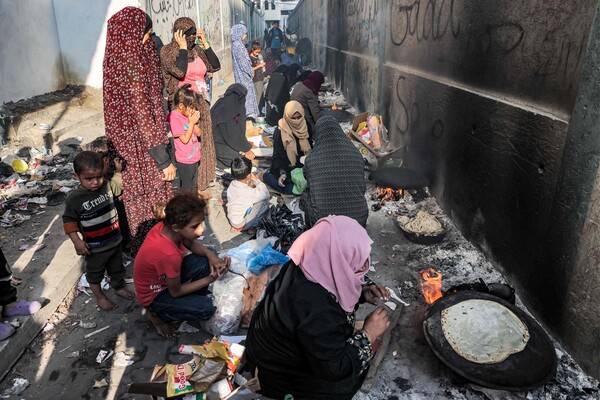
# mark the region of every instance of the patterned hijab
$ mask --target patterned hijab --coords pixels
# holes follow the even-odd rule
[[[369,270],[371,246],[373,242],[363,227],[354,219],[344,216],[337,216],[331,215],[319,220],[312,228],[300,235],[288,251],[288,255],[302,271],[308,280],[318,284],[335,296],[344,311],[353,312],[360,298],[364,277]]]
[[[324,82],[324,78],[323,74],[319,71],[313,71],[302,83],[308,88],[316,95],[318,94],[319,89]]]
[[[103,63],[103,95],[106,131],[108,138],[114,142],[132,139],[120,138],[115,138],[122,125],[127,125],[129,119],[133,125],[138,124],[142,133],[150,143],[151,147],[161,144],[166,137],[165,116],[162,97],[163,83],[158,55],[153,40],[148,40],[142,44],[146,22],[147,13],[137,8],[129,6],[123,9],[109,19],[107,27],[107,37],[105,55]],[[141,102],[148,106],[143,110],[135,110],[135,104]],[[133,85],[136,90],[137,102],[132,99],[130,93]],[[141,111],[143,116],[149,113],[149,120],[137,121]]]
[[[299,143],[303,154],[306,155],[310,152],[311,148],[308,138],[309,138],[308,129],[304,113],[304,108],[298,101],[289,101],[285,106],[283,118],[279,120],[278,125],[280,129],[283,145],[286,151],[287,156],[291,166],[296,166],[298,157],[298,148],[296,142],[296,138],[299,139]],[[295,118],[296,113],[300,115],[300,118]]]

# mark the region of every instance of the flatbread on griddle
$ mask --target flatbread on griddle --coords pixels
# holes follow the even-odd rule
[[[498,303],[493,301],[477,299],[470,299],[444,309],[441,313],[441,325],[445,338],[456,353],[469,361],[481,364],[493,364],[502,362],[512,354],[518,353],[525,348],[530,337],[527,326],[509,309]]]

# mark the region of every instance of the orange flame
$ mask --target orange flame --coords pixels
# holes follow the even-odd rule
[[[421,270],[420,273],[424,281],[420,285],[426,301],[430,305],[442,296],[442,275],[433,268],[429,268],[428,270]]]
[[[333,110],[343,110],[343,107],[341,106],[339,106],[335,103],[334,103],[331,108]]]

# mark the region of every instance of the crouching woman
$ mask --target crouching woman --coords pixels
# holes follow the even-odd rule
[[[177,331],[172,322],[183,321],[200,321],[210,319],[216,309],[211,299],[207,297],[209,285],[226,272],[230,261],[228,258],[222,259],[197,241],[204,231],[205,201],[194,194],[185,193],[173,197],[167,204],[162,214],[163,221],[159,223],[149,232],[136,257],[134,264],[134,276],[135,288],[140,304],[147,309],[150,320],[159,334],[164,337],[173,337]],[[188,249],[192,254],[186,255]]]
[[[390,293],[381,285],[365,284],[365,275],[369,268],[372,241],[363,227],[357,221],[345,216],[331,216],[321,219],[295,241],[288,253],[291,259],[268,287],[252,318],[246,342],[246,371],[257,372],[262,394],[269,398],[282,399],[289,394],[295,399],[351,399],[360,387],[373,354],[372,343],[390,327],[388,314],[381,306],[368,316],[361,331],[354,328],[355,311],[360,302],[366,300],[375,304],[375,296],[386,300]]]

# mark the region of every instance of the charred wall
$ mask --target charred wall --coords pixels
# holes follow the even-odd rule
[[[600,196],[597,182],[599,145],[598,96],[599,34],[590,35],[596,13],[597,0],[537,0],[517,3],[506,0],[467,1],[463,0],[319,0],[302,2],[288,21],[291,27],[299,27],[299,36],[313,39],[315,63],[342,89],[348,101],[360,110],[382,113],[395,143],[403,149],[396,154],[406,165],[422,171],[430,178],[433,193],[467,238],[484,250],[518,288],[520,295],[588,371],[600,378],[600,272],[597,266],[600,208],[595,200]]]

